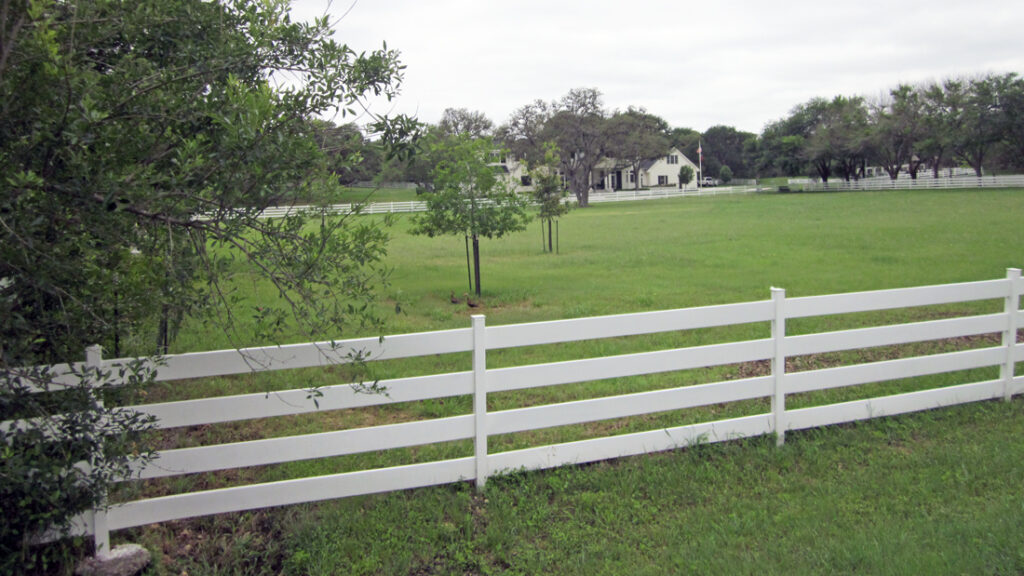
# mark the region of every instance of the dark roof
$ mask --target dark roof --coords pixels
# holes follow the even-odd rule
[[[643,160],[640,164],[640,170],[648,170],[662,157],[657,157],[659,158]]]

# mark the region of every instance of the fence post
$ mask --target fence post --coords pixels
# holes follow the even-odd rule
[[[783,384],[785,375],[785,361],[784,342],[786,330],[784,305],[785,299],[785,289],[772,287],[771,292],[774,305],[774,313],[772,323],[772,337],[774,344],[774,352],[772,360],[773,392],[771,404],[773,427],[776,436],[777,446],[784,445],[786,424],[784,417],[785,409],[785,393]]]
[[[1013,395],[1015,371],[1015,348],[1017,337],[1018,324],[1017,319],[1020,308],[1020,300],[1021,294],[1020,287],[1021,269],[1009,268],[1007,272],[1007,277],[1010,282],[1010,290],[1005,302],[1004,308],[1008,318],[1007,329],[1003,334],[1002,343],[1006,350],[1006,359],[1004,364],[1001,368],[1001,378],[1004,383],[1004,401],[1010,401]]]
[[[93,512],[93,530],[95,554],[96,558],[107,558],[110,553],[110,541],[105,500],[105,495]],[[102,347],[98,345],[93,345],[86,348],[85,352],[86,360],[86,375],[90,378],[98,378],[102,367]],[[96,402],[102,408],[103,400],[97,397]]]
[[[474,388],[473,406],[474,410],[476,477],[475,482],[477,490],[483,490],[488,475],[487,460],[487,439],[486,416],[487,409],[486,378],[486,358],[485,315],[480,315],[471,315],[473,344],[472,359],[472,364]]]

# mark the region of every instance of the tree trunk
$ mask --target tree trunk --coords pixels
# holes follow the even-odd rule
[[[983,166],[980,157],[976,163],[972,162],[971,165],[975,172],[976,177],[983,177]]]
[[[552,234],[552,219],[548,217],[548,251],[553,253]]]
[[[169,323],[169,316],[170,312],[168,307],[165,303],[161,308],[157,334],[157,355],[165,355],[168,353],[170,336]]]
[[[469,249],[469,239],[468,235],[464,235],[466,252],[467,276],[468,288],[471,292],[473,289],[473,284],[471,274],[470,256]]]
[[[920,160],[915,160],[911,159],[908,164],[908,174],[913,181],[917,179],[918,172],[922,164]]]
[[[474,273],[475,277],[475,295],[480,298],[481,292],[480,256],[479,253],[479,237],[474,234],[472,238],[473,250]]]
[[[827,184],[832,171],[830,162],[825,162],[820,160],[815,162],[815,167],[823,183]]]
[[[120,358],[120,322],[119,299],[119,293],[116,288],[113,292],[114,307],[113,305],[113,328],[114,334],[113,353],[115,358]]]

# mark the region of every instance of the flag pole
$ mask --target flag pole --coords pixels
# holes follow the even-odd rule
[[[698,150],[697,148],[699,162],[698,179],[698,194],[702,187],[703,174],[702,161],[702,149],[701,142],[699,139],[698,144]]]

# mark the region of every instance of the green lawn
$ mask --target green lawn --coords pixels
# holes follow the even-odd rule
[[[392,202],[420,200],[417,196],[415,189],[371,188],[346,188],[343,191],[339,200],[340,203],[359,203]]]
[[[483,309],[491,325],[768,299],[770,286],[785,287],[789,297],[999,278],[1007,267],[1024,267],[1024,193],[1020,190],[961,190],[748,195],[599,204],[569,213],[559,224],[560,255],[542,254],[539,221],[526,231],[499,240],[482,239]],[[400,215],[394,225],[387,264],[395,270],[381,310],[388,318],[387,334],[468,326],[469,309],[449,304],[449,294],[468,292],[464,245],[462,237],[427,238],[408,234],[410,215]],[[231,347],[214,326],[187,326],[175,347],[181,352]],[[368,334],[324,334],[323,338],[342,338]],[[395,299],[401,302],[402,314],[393,314]],[[260,305],[259,298],[251,298],[240,305]],[[240,345],[273,343],[252,341]]]
[[[903,574],[907,575],[1016,574],[1024,573],[1024,441],[1024,399],[1010,403],[988,402],[899,417],[788,434],[786,446],[778,450],[770,438],[704,446],[675,452],[491,479],[484,493],[478,495],[469,483],[160,525],[117,535],[141,541],[157,553],[159,561],[147,574],[327,575],[342,574],[610,574]]]
[[[227,517],[201,519],[115,534],[145,541],[166,556],[151,573],[425,574],[554,573],[1018,573],[1024,570],[1020,541],[1024,536],[1023,443],[1011,440],[1024,434],[1024,402],[989,403],[862,424],[790,434],[783,450],[762,439],[588,466],[493,479],[482,497],[466,486],[443,487]],[[484,307],[490,325],[768,299],[770,286],[786,287],[789,297],[997,278],[1024,264],[1024,190],[972,190],[732,196],[608,204],[571,212],[560,224],[560,255],[542,253],[539,224],[510,238],[482,241]],[[448,302],[449,294],[467,292],[463,239],[409,236],[407,218],[400,218],[394,228],[388,264],[395,270],[381,311],[389,315],[388,333],[467,327],[471,310]],[[185,444],[312,432],[469,412],[468,397],[403,406],[209,427],[183,437]],[[125,490],[121,497],[275,479],[468,455],[473,449],[465,443],[290,464],[197,479],[178,479]],[[509,351],[489,355],[489,364],[506,365],[682,346],[767,335],[767,324]],[[614,380],[491,396],[490,410],[733,378],[741,366]],[[762,401],[493,438],[493,451],[766,411]],[[341,370],[220,379],[153,388],[153,399],[280,389],[337,382]],[[943,307],[791,322],[791,333],[835,329],[876,321],[909,321],[960,312],[1002,310],[999,302]],[[793,407],[990,377],[985,370],[792,398]],[[374,378],[468,369],[468,354],[388,363],[376,369]],[[214,329],[188,326],[178,344],[180,351],[227,347]]]

